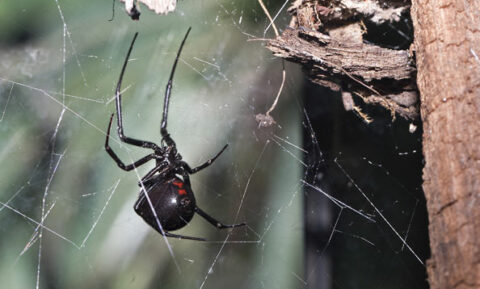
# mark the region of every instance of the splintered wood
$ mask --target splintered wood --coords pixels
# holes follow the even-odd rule
[[[290,26],[278,37],[269,41],[266,46],[277,56],[301,64],[311,80],[316,83],[342,93],[342,99],[347,110],[356,110],[360,112],[353,99],[358,99],[366,104],[379,105],[389,110],[393,119],[397,115],[410,120],[418,119],[419,109],[417,88],[415,82],[415,75],[416,71],[413,58],[410,51],[389,49],[362,41],[365,30],[364,21],[379,23],[398,21],[401,13],[408,9],[403,6],[379,6],[377,1],[304,1],[298,0],[288,9],[292,16]],[[368,117],[361,117],[368,122]]]

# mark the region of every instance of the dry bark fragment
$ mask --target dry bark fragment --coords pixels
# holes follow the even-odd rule
[[[382,10],[379,5],[365,5],[376,1],[305,1],[298,0],[288,9],[293,15],[290,25],[280,36],[268,42],[267,46],[275,55],[297,63],[301,63],[311,80],[316,83],[336,91],[346,92],[360,97],[365,103],[382,106],[391,111],[393,116],[397,114],[407,119],[413,120],[419,116],[418,96],[415,81],[415,71],[414,60],[409,51],[388,49],[371,44],[364,43],[363,38],[362,20],[357,20],[360,14],[366,19],[380,23],[397,19],[399,14],[406,10],[406,6],[385,6]],[[383,14],[378,14],[381,9]]]

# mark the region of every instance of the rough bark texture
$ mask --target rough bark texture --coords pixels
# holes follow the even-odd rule
[[[279,37],[268,42],[267,47],[277,56],[302,64],[311,80],[316,83],[342,93],[342,99],[347,110],[356,110],[361,113],[353,100],[353,96],[357,97],[367,104],[379,105],[391,111],[394,118],[396,114],[407,119],[416,119],[419,115],[419,109],[417,89],[415,82],[415,69],[413,57],[408,50],[397,50],[385,48],[372,43],[366,43],[362,37],[366,32],[364,22],[379,24],[387,22],[399,21],[402,12],[408,11],[408,7],[403,2],[385,1],[344,0],[338,1],[297,0],[288,10],[293,16],[290,25]]]
[[[424,129],[423,143],[425,162],[423,187],[426,197],[428,207],[431,254],[427,267],[431,288],[480,288],[480,122],[480,1],[462,0],[450,0],[428,1],[413,0],[411,13],[414,25],[418,76],[417,82],[421,97],[421,113]]]

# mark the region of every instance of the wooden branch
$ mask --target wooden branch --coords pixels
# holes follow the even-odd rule
[[[412,5],[412,19],[414,25],[418,72],[418,86],[422,100],[421,111],[424,129],[423,144],[425,163],[423,174],[424,181],[423,188],[426,196],[429,220],[431,256],[427,268],[431,289],[446,288],[469,289],[480,288],[480,62],[479,58],[480,52],[480,0],[453,0],[423,1],[413,0]]]

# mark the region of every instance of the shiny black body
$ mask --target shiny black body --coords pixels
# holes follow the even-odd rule
[[[164,105],[160,130],[162,141],[160,146],[152,142],[135,139],[125,136],[123,128],[121,98],[121,85],[130,54],[138,33],[135,34],[125,59],[116,89],[116,103],[118,135],[122,142],[132,145],[153,150],[153,152],[131,164],[125,165],[111,148],[109,144],[110,130],[114,114],[111,115],[106,137],[105,146],[106,151],[122,170],[129,171],[146,163],[151,160],[155,160],[155,167],[148,172],[141,180],[139,185],[142,189],[133,209],[151,226],[161,234],[167,237],[204,241],[206,240],[202,238],[173,234],[169,232],[184,227],[193,217],[195,212],[218,229],[229,228],[245,225],[245,223],[230,225],[222,224],[199,208],[196,204],[194,195],[191,186],[189,176],[211,165],[227,147],[227,145],[215,156],[199,166],[192,168],[185,162],[177,151],[176,145],[167,130],[168,107],[170,98],[174,73],[184,44],[190,31],[190,27],[181,44],[174,62],[166,88],[164,100]]]
[[[137,200],[134,206],[135,211],[151,226],[158,231],[162,233],[159,229],[157,223],[157,218],[165,231],[171,231],[179,229],[183,227],[189,223],[194,216],[196,204],[194,195],[190,187],[184,185],[183,181],[175,177],[168,180],[161,179],[161,177],[157,176],[148,184],[144,187],[149,195],[152,204],[155,210],[156,216],[154,215],[147,198],[145,194],[141,191]],[[179,188],[180,184],[183,188]]]

